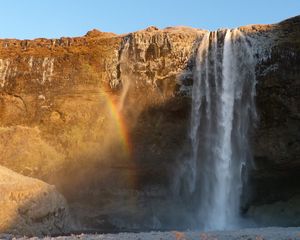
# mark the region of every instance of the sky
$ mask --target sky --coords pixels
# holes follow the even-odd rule
[[[95,28],[105,32],[124,33],[136,31],[151,26],[156,26],[160,28],[164,28],[170,26],[188,26],[210,30],[215,30],[219,28],[232,28],[244,25],[255,24],[275,23],[293,16],[300,15],[300,0],[0,0],[0,38],[7,38],[30,39],[41,37],[51,38],[82,36],[88,31]]]

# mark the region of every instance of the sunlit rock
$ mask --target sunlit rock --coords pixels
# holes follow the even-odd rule
[[[23,176],[12,171],[0,165],[0,233],[11,233],[17,235],[25,235],[30,236],[56,234],[61,234],[67,232],[70,226],[69,212],[67,204],[63,196],[56,191],[55,187],[47,184],[39,180]]]
[[[0,164],[14,170],[19,173],[29,176],[33,176],[48,180],[60,169],[60,165],[64,160],[64,156],[61,154],[52,146],[43,139],[40,132],[37,128],[33,128],[21,126],[15,126],[13,127],[0,127]],[[57,117],[54,113],[53,118],[57,119]]]

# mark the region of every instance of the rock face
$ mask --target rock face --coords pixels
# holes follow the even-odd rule
[[[3,233],[3,232],[30,236],[34,235],[38,235],[61,234],[68,231],[69,225],[70,224],[68,208],[64,197],[57,192],[54,186],[51,186],[39,180],[23,176],[8,169],[0,166],[0,232]]]
[[[277,24],[270,30],[261,34],[272,34],[274,37],[270,44],[270,49],[268,54],[258,62],[256,69],[257,79],[257,95],[256,100],[259,118],[253,141],[255,161],[256,166],[252,176],[254,197],[259,202],[269,203],[280,199],[284,201],[299,193],[300,149],[299,135],[300,125],[300,93],[299,88],[300,84],[300,80],[299,76],[300,72],[299,66],[300,58],[300,17],[296,17]],[[266,39],[266,36],[261,39]]]
[[[256,220],[256,223],[262,226],[286,226],[284,227],[292,226],[296,226],[299,224],[300,210],[300,199],[299,195],[294,197],[293,197],[286,201],[278,201],[274,203],[256,206],[251,206],[247,213],[249,217]]]
[[[16,171],[22,174],[29,176],[33,176],[41,178],[49,176],[58,170],[60,161],[61,162],[64,160],[62,155],[57,152],[54,147],[49,145],[40,135],[40,132],[38,128],[33,128],[21,126],[17,125],[19,126],[5,127],[0,128],[0,158],[1,163],[7,167],[12,168]]]
[[[83,227],[89,229],[127,229],[183,227],[192,225],[181,212],[183,203],[172,198],[172,183],[176,175],[176,165],[182,156],[187,137],[189,121],[195,51],[206,31],[183,27],[168,28],[160,30],[155,27],[150,27],[144,30],[124,35],[118,35],[92,30],[82,37],[72,38],[24,40],[0,39],[0,164],[26,175],[36,177],[55,185],[64,194]],[[255,166],[251,172],[244,205],[245,213],[251,205],[267,204],[281,200],[286,200],[299,192],[300,144],[300,113],[299,69],[300,55],[300,18],[296,17],[274,25],[253,25],[240,28],[248,37],[256,50],[257,106],[259,117],[253,139]],[[16,145],[20,146],[19,151],[14,151]],[[174,205],[178,211],[174,212]]]

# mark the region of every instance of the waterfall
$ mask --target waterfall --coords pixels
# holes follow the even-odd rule
[[[118,111],[122,111],[124,107],[124,104],[126,100],[130,86],[131,81],[130,81],[129,77],[130,77],[131,70],[129,66],[130,66],[129,58],[129,54],[130,38],[126,39],[120,55],[120,61],[119,59],[120,68],[121,80],[122,86],[122,90],[121,95],[118,106]]]
[[[191,153],[186,165],[189,169],[186,175],[189,193],[196,201],[198,212],[199,223],[202,229],[208,230],[213,229],[228,229],[237,227],[239,219],[240,200],[243,184],[242,170],[251,162],[251,150],[249,146],[249,133],[256,116],[254,100],[255,94],[255,66],[250,44],[240,30],[234,29],[206,33],[197,50],[192,98],[191,124],[189,133],[191,145]]]

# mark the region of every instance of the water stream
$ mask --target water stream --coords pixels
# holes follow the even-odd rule
[[[237,28],[233,30],[222,30],[214,32],[208,32],[201,41],[197,51],[192,94],[192,103],[191,122],[189,134],[191,145],[191,152],[188,162],[189,169],[187,179],[189,194],[197,196],[197,206],[200,225],[204,230],[219,229],[229,229],[238,227],[239,221],[240,201],[243,185],[243,171],[251,161],[251,150],[249,146],[249,134],[256,117],[256,113],[254,100],[255,94],[255,66],[251,47],[246,38]]]

